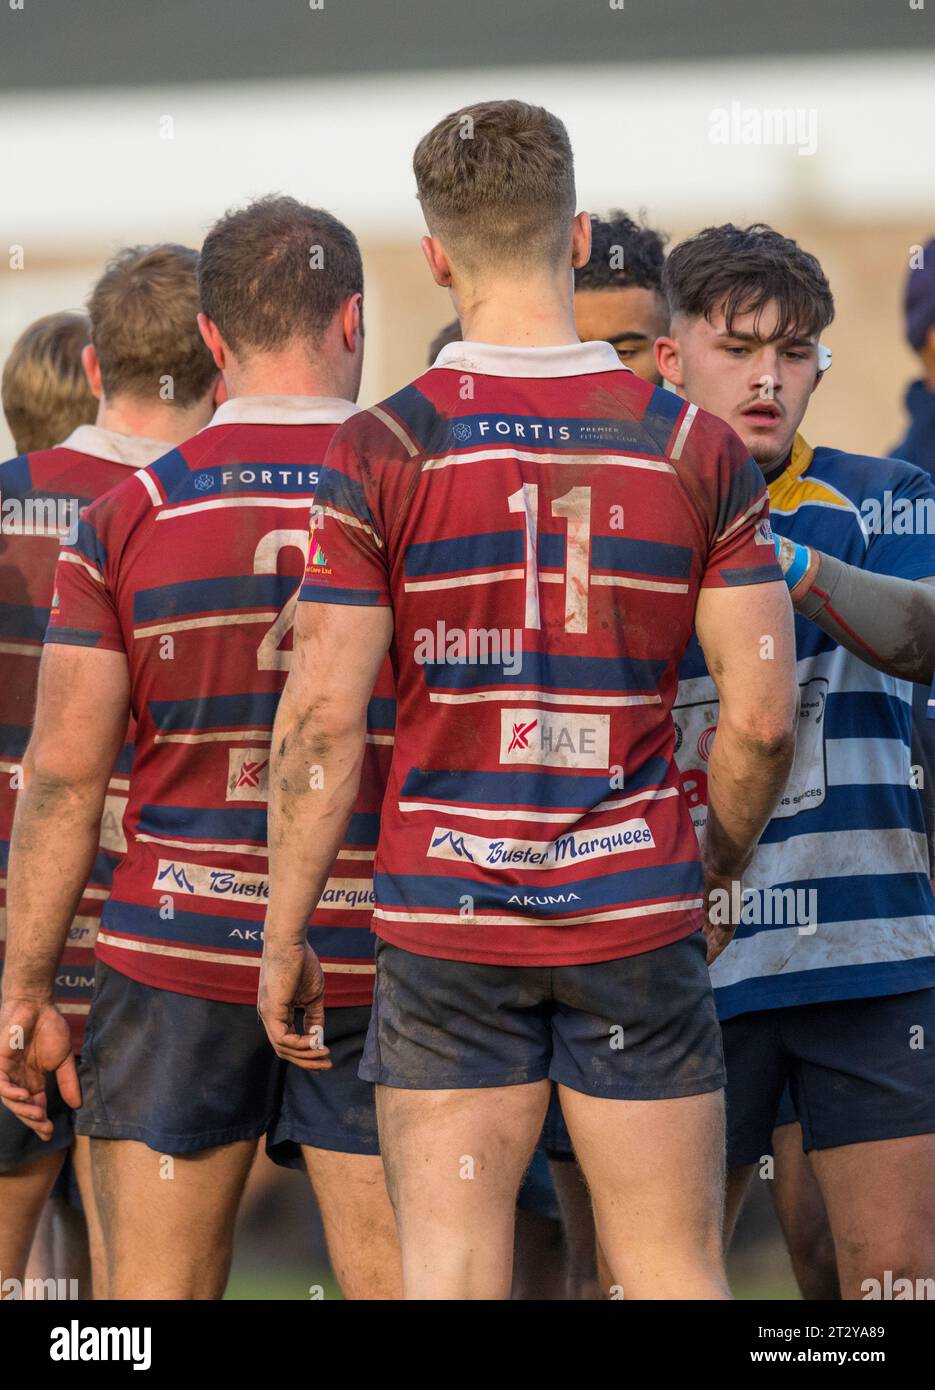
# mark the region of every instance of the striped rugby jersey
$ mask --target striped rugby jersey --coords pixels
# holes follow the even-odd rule
[[[74,544],[64,547],[56,576],[57,594],[45,640],[126,652],[138,733],[125,823],[128,851],[115,876],[97,940],[97,955],[121,973],[151,986],[225,1002],[255,1005],[268,889],[267,784],[272,725],[290,659],[295,596],[302,576],[319,465],[334,429],[357,409],[343,400],[245,396],[220,405],[209,426],[87,510]],[[309,934],[326,973],[326,1003],[333,1007],[370,1003],[373,983],[372,866],[395,711],[391,683],[374,691],[360,797]]]
[[[299,598],[335,604],[392,605],[399,719],[376,862],[374,928],[383,939],[420,954],[489,963],[543,966],[594,961],[652,950],[697,930],[702,920],[699,851],[676,767],[670,710],[700,588],[778,581],[763,477],[725,424],[634,376],[605,342],[526,350],[460,342],[444,348],[433,367],[413,384],[343,425],[329,449],[317,499],[323,513]]]
[[[5,938],[6,872],[17,791],[22,784],[22,760],[31,731],[43,634],[48,620],[59,547],[81,511],[95,498],[120,484],[134,470],[156,459],[169,447],[165,442],[132,437],[91,425],[82,425],[57,447],[16,457],[0,465],[0,746],[0,961],[1,970]],[[55,980],[54,1002],[69,1022],[75,1051],[80,1053],[93,986],[95,936],[116,864],[125,846],[122,827],[132,747],[124,747],[110,779],[102,823],[100,848],[77,913],[69,929],[66,947]]]
[[[912,684],[877,671],[846,651],[806,618],[795,616],[800,710],[795,762],[785,792],[744,878],[741,923],[732,942],[711,969],[722,1018],[762,1009],[907,992],[935,984],[935,904],[930,885],[921,799],[911,757]],[[935,491],[924,472],[906,463],[810,447],[798,436],[787,468],[769,484],[771,515],[776,532],[868,571],[914,580],[935,575]],[[674,714],[678,731],[677,754],[698,831],[703,834],[707,814],[706,765],[718,717],[716,693],[694,640],[685,657]]]

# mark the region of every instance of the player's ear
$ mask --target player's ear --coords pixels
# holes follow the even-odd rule
[[[341,312],[341,325],[343,341],[347,350],[352,353],[356,351],[363,334],[362,294],[358,292],[348,297]]]
[[[422,238],[421,243],[422,250],[436,284],[442,287],[449,288],[452,283],[452,276],[447,254],[439,241],[433,236],[427,235]]]
[[[676,339],[666,336],[662,336],[656,339],[654,346],[654,352],[657,368],[663,378],[679,389],[684,388],[684,378],[682,370],[680,347]]]
[[[92,395],[98,400],[102,399],[103,391],[102,376],[99,362],[94,345],[89,343],[81,351],[81,361]]]
[[[575,269],[581,268],[589,262],[591,251],[592,227],[590,215],[586,212],[579,212],[574,218],[572,230],[572,264]]]
[[[201,336],[213,359],[219,371],[223,371],[225,367],[225,345],[217,326],[205,313],[199,313],[196,318]]]

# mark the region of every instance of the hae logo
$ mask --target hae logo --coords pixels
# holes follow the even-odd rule
[[[73,1278],[27,1278],[23,1280],[16,1278],[4,1278],[0,1271],[0,1299],[7,1301],[34,1300],[76,1300],[80,1297],[78,1280]]]
[[[501,710],[500,763],[583,768],[607,768],[609,764],[610,715],[602,713],[587,714],[555,713],[542,710],[509,708]]]
[[[810,156],[816,154],[818,133],[818,114],[816,108],[774,108],[744,107],[739,100],[733,100],[728,107],[717,107],[709,113],[709,143],[723,145],[786,145],[796,147],[799,155]]]
[[[440,619],[433,628],[418,628],[414,634],[415,651],[413,660],[420,665],[452,664],[457,665],[501,665],[505,674],[515,678],[522,670],[522,629],[450,628]]]
[[[50,1359],[54,1361],[132,1361],[134,1370],[149,1370],[152,1363],[151,1350],[152,1332],[150,1327],[105,1327],[81,1326],[77,1319],[73,1319],[68,1326],[58,1326],[51,1330]]]
[[[265,802],[268,798],[269,750],[254,748],[229,749],[229,760],[226,795],[227,801],[252,801]]]
[[[905,497],[894,498],[892,491],[885,489],[880,499],[868,498],[861,503],[860,510],[865,529],[870,535],[935,535],[935,499],[926,497],[912,499]]]
[[[764,889],[741,889],[740,882],[734,881],[729,889],[715,888],[710,893],[708,903],[708,917],[712,925],[779,926],[796,927],[800,935],[812,935],[817,931],[818,917],[817,890],[768,888]]]
[[[0,503],[0,534],[69,538],[79,519],[80,504],[77,498],[31,496],[26,498],[6,497]]]

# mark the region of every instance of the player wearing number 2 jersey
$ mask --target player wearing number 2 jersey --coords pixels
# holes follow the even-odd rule
[[[301,1145],[322,1209],[338,1276],[352,1296],[394,1293],[395,1238],[378,1155],[371,1089],[356,1074],[372,993],[371,870],[393,715],[392,688],[375,691],[360,794],[330,881],[311,917],[310,933],[322,959],[330,1064],[323,1054],[318,1075],[282,1065],[268,1044],[255,1011],[263,912],[267,894],[266,807],[271,727],[291,653],[291,629],[320,463],[336,427],[353,415],[361,364],[361,263],[354,236],[334,218],[286,199],[269,199],[223,219],[207,238],[201,261],[202,333],[224,375],[228,396],[206,428],[88,509],[59,563],[46,655],[46,703],[39,702],[38,761],[53,723],[53,675],[65,718],[76,718],[76,702],[93,692],[101,737],[130,704],[136,719],[136,744],[126,817],[127,855],[116,873],[98,937],[99,973],[83,1062],[79,1131],[88,1134],[111,1209],[102,1213],[119,1295],[219,1297],[230,1258],[233,1214],[259,1138],[266,1133],[273,1157],[298,1160]],[[161,1154],[174,1155],[177,1201],[161,1205],[155,1167]],[[124,1256],[135,1239],[147,1241],[147,1256],[134,1268]],[[322,245],[327,272],[309,264],[307,247]]]
[[[362,1074],[377,1083],[381,1139],[402,1235],[405,1294],[412,1297],[506,1297],[516,1190],[540,1131],[552,1077],[593,1196],[601,1242],[616,1281],[637,1296],[724,1297],[717,1214],[723,1127],[721,1048],[701,936],[704,876],[675,760],[671,709],[682,654],[695,620],[719,672],[737,731],[719,746],[719,841],[707,860],[709,883],[739,871],[778,795],[792,754],[791,609],[774,562],[764,481],[731,430],[632,375],[609,344],[576,341],[571,268],[588,260],[590,219],[574,212],[573,162],[564,126],[548,112],[510,101],[471,108],[444,119],[417,147],[414,169],[428,225],[426,255],[437,282],[452,287],[467,341],[443,349],[432,371],[335,433],[317,496],[324,516],[299,598],[295,658],[274,731],[270,835],[271,892],[259,1002],[270,1033],[291,995],[304,906],[318,894],[353,799],[349,770],[362,758],[366,691],[389,645],[397,677],[398,720],[375,871],[376,995]],[[301,772],[314,751],[323,762],[326,791],[307,797]],[[342,629],[356,634],[327,672],[321,661]],[[761,633],[775,636],[775,661],[759,659]]]

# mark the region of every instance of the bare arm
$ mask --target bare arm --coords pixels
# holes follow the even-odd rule
[[[358,790],[365,743],[367,705],[393,633],[391,608],[307,603],[298,604],[292,665],[273,729],[270,774],[269,829],[270,897],[264,932],[264,960],[260,986],[260,1011],[275,1049],[288,1060],[308,1062],[309,1040],[294,1033],[291,1011],[309,984],[302,982],[302,969],[309,970],[305,929],[343,839]]]
[[[793,761],[798,703],[793,612],[785,584],[773,582],[752,586],[701,589],[695,616],[696,631],[719,696],[720,712],[708,770],[708,818],[703,857],[708,887],[726,884],[741,877],[784,788]],[[730,939],[731,930],[722,933],[709,928],[709,959],[713,959]]]
[[[3,981],[3,1025],[0,1029],[0,1095],[6,1101],[22,1100],[25,1089],[34,1097],[46,1070],[57,1070],[68,1058],[67,1029],[51,1002],[55,973],[99,843],[100,823],[108,781],[126,730],[129,708],[129,678],[124,653],[54,644],[45,648],[41,661],[35,725],[25,760],[26,784],[18,799],[12,839],[7,892],[7,945]],[[24,1029],[19,1046],[11,1046],[11,1029]],[[40,1119],[45,1114],[43,1094]]]

